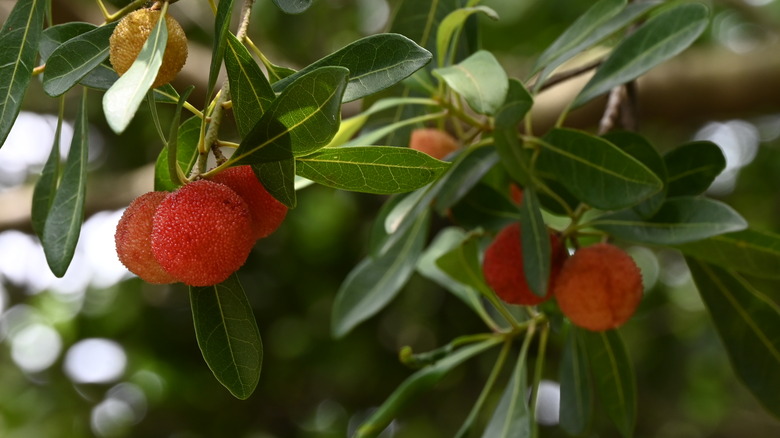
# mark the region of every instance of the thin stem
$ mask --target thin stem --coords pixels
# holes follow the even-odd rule
[[[568,70],[552,76],[539,87],[537,83],[530,87],[538,92],[552,87],[558,84],[588,72],[598,67],[603,63],[604,59],[600,59],[584,65],[570,70]]]
[[[122,8],[113,14],[108,13],[104,6],[100,2],[104,16],[105,20],[105,24],[113,22],[121,18],[128,13],[133,11],[137,9],[146,3],[146,0],[135,0],[126,6]]]

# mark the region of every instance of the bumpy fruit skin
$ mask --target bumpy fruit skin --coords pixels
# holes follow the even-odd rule
[[[611,244],[601,243],[580,249],[565,263],[558,277],[554,291],[560,309],[574,325],[593,331],[603,331],[617,328],[626,322],[634,313],[642,298],[643,290],[641,273],[631,256],[621,249]]]
[[[410,139],[409,147],[416,150],[423,152],[437,159],[442,159],[454,151],[458,149],[458,145],[455,139],[446,132],[433,128],[421,128],[412,131]]]
[[[109,59],[117,74],[121,76],[128,70],[135,60],[159,19],[161,10],[139,9],[127,15],[118,23],[109,40],[110,46]],[[173,80],[182,68],[186,61],[188,52],[186,35],[178,22],[171,15],[166,15],[166,21],[168,36],[162,63],[152,87],[158,87],[166,84]]]
[[[544,298],[536,296],[528,285],[524,272],[524,264],[522,255],[520,223],[514,223],[501,230],[485,251],[482,267],[485,279],[488,284],[502,300],[508,303],[529,306],[537,305],[550,298],[556,278],[567,255],[565,249],[555,234],[550,233],[551,253],[550,277],[547,294]]]
[[[192,286],[208,286],[222,282],[244,264],[255,241],[252,232],[251,216],[247,205],[240,196],[225,185],[206,180],[199,180],[188,184],[167,196],[159,205],[154,216],[151,241],[153,255],[164,269],[179,281]]]
[[[151,236],[153,219],[156,209],[168,193],[159,191],[155,192],[149,192],[135,199],[124,212],[117,226],[115,237],[115,242],[118,256],[121,262],[132,272],[147,282],[157,284],[167,284],[177,282],[175,278],[165,271],[153,255],[151,247]]]
[[[238,194],[248,205],[252,220],[255,239],[265,238],[272,233],[281,225],[288,211],[287,207],[272,196],[262,185],[249,165],[244,165],[230,168],[212,177],[212,181],[226,185]]]

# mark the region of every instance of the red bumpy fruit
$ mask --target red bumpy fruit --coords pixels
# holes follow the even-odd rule
[[[153,219],[151,242],[153,255],[164,269],[179,281],[192,286],[208,286],[222,282],[243,265],[255,241],[252,230],[251,216],[247,205],[239,195],[225,185],[206,180],[199,180],[188,184],[167,196],[159,205]]]
[[[256,239],[266,237],[275,231],[282,223],[288,210],[286,206],[270,195],[260,182],[249,165],[230,168],[214,176],[211,180],[225,185],[234,191],[247,203],[252,219],[253,232]]]
[[[514,223],[501,230],[486,250],[482,266],[484,276],[487,283],[503,301],[512,304],[531,306],[536,305],[548,299],[551,295],[556,277],[566,257],[565,249],[555,234],[550,232],[551,255],[550,276],[547,294],[544,298],[536,296],[528,285],[524,272],[524,266],[522,254],[520,223]]]
[[[120,261],[132,272],[147,282],[157,284],[175,283],[177,280],[164,270],[153,256],[151,246],[151,237],[153,218],[157,207],[169,193],[158,191],[156,192],[149,192],[135,199],[124,212],[117,226],[115,237],[116,250]]]
[[[642,298],[643,290],[641,273],[631,256],[618,247],[605,243],[601,243],[580,249],[564,264],[556,283],[554,294],[561,310],[574,325],[593,331],[603,331],[617,328],[626,322],[634,313]]]
[[[433,128],[421,128],[412,131],[410,139],[409,147],[416,150],[423,152],[437,159],[442,159],[457,149],[458,145],[456,141],[451,135],[444,131]]]

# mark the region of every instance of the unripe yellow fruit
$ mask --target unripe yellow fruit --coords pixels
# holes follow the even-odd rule
[[[110,48],[109,59],[117,74],[121,76],[128,70],[137,57],[160,17],[160,10],[140,9],[125,16],[118,24],[110,38]],[[162,63],[152,87],[158,87],[172,81],[182,68],[186,61],[188,52],[186,35],[178,22],[171,15],[166,15],[166,21],[168,36]]]

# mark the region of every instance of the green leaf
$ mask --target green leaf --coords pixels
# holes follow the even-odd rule
[[[155,79],[161,64],[167,40],[167,28],[164,14],[160,14],[160,18],[151,33],[133,64],[105,93],[103,99],[103,107],[107,123],[115,133],[119,134],[123,132],[131,121]]]
[[[585,434],[593,414],[593,385],[591,377],[591,371],[588,364],[586,352],[576,330],[569,330],[566,336],[560,364],[560,425],[569,435],[580,436]]]
[[[464,347],[432,365],[419,370],[410,376],[400,385],[396,389],[379,408],[372,413],[371,417],[361,425],[355,435],[356,438],[363,438],[374,437],[380,434],[395,417],[398,412],[410,401],[419,395],[428,391],[432,388],[453,369],[469,359],[500,343],[502,338],[497,337]]]
[[[463,199],[470,190],[498,163],[499,159],[494,148],[486,147],[471,147],[466,149],[460,154],[457,166],[453,166],[452,170],[447,173],[447,184],[443,186],[435,200],[434,207],[438,213],[444,215],[447,210]]]
[[[433,74],[446,82],[452,90],[462,96],[476,113],[491,115],[495,114],[504,103],[508,92],[508,78],[504,70],[492,53],[480,50],[459,63],[459,64],[434,70]]]
[[[303,12],[307,10],[312,4],[312,0],[273,0],[274,4],[280,9],[284,12],[290,14],[298,14]]]
[[[45,63],[54,51],[64,43],[72,39],[97,28],[94,24],[82,22],[70,22],[52,26],[43,30],[40,40],[38,48],[41,63]]]
[[[526,375],[527,371],[526,363],[527,359],[527,352],[529,343],[526,338],[511,377],[493,414],[483,433],[483,438],[524,438],[531,437],[531,418],[526,395],[528,388]]]
[[[776,303],[738,274],[690,258],[686,258],[698,290],[710,313],[716,329],[726,349],[736,374],[767,411],[780,418],[780,394],[777,390],[780,384],[780,309]]]
[[[436,260],[436,265],[446,274],[455,280],[474,289],[487,296],[493,295],[493,292],[485,282],[479,257],[479,243],[475,236],[471,236],[462,242],[462,244],[445,253]]]
[[[550,241],[550,236],[542,216],[541,208],[534,187],[525,187],[523,194],[523,200],[520,206],[520,218],[523,268],[526,280],[533,293],[540,297],[546,297],[550,274],[550,264],[552,251]]]
[[[697,141],[682,145],[665,154],[663,158],[669,174],[668,181],[668,192],[670,196],[698,195],[706,191],[714,180],[726,168],[726,160],[720,147],[710,141]]]
[[[542,138],[543,149],[537,161],[537,169],[559,182],[581,201],[594,207],[605,210],[613,210],[633,206],[661,190],[663,185],[659,177],[638,160],[604,139],[590,135],[584,132],[568,129],[554,129]]]
[[[492,9],[486,6],[475,6],[462,8],[451,12],[442,20],[437,29],[436,41],[437,61],[439,67],[444,66],[447,53],[455,40],[460,33],[467,19],[471,16],[478,13],[482,13],[494,20],[499,20],[498,14]]]
[[[267,109],[276,96],[262,71],[245,47],[233,34],[227,34],[227,47],[225,53],[225,64],[229,81],[231,98],[233,103],[232,108],[240,136],[245,137]]]
[[[338,130],[340,119],[341,96],[345,88],[349,71],[342,67],[323,67],[300,77],[286,88],[273,102],[241,143],[230,159],[233,164],[254,164],[263,162],[278,161],[309,154],[327,145]]]
[[[337,338],[345,335],[360,323],[374,315],[387,305],[400,291],[412,274],[426,241],[429,218],[429,214],[421,214],[415,218],[414,225],[404,232],[403,236],[381,255],[377,257],[368,257],[359,263],[349,274],[337,293],[332,310],[332,335]]]
[[[4,143],[20,110],[24,95],[31,79],[43,26],[45,0],[18,0],[11,11],[0,32],[0,147]]]
[[[495,122],[496,128],[510,129],[517,133],[516,129],[517,125],[526,115],[533,105],[533,98],[523,84],[518,80],[511,77],[508,81],[508,88],[505,101],[501,106],[496,113]]]
[[[87,90],[83,89],[80,106],[78,110],[74,127],[74,132],[66,164],[57,190],[43,228],[43,233],[41,241],[48,264],[53,274],[58,277],[62,277],[66,272],[73,257],[84,217],[84,208],[85,202],[88,153],[88,133],[89,129],[87,117]]]
[[[636,386],[634,370],[625,346],[618,332],[614,330],[599,332],[575,329],[582,340],[586,349],[590,367],[594,376],[600,402],[622,436],[628,438],[633,436],[636,420]]]
[[[638,243],[665,245],[672,245],[690,242],[746,228],[747,222],[734,210],[726,204],[711,199],[698,197],[678,197],[668,199],[651,219],[645,219],[633,210],[625,210],[603,215],[594,220],[590,225],[606,232],[617,238]]]
[[[233,8],[234,4],[234,0],[220,0],[218,5],[214,24],[215,28],[214,35],[206,96],[210,99],[213,92],[223,59],[225,55],[226,47],[226,41],[230,26]]]
[[[255,318],[250,304],[236,274],[232,274],[226,281],[216,285],[205,287],[190,287],[190,299],[196,338],[204,359],[218,381],[224,386],[238,399],[247,399],[254,391],[258,383],[261,371],[263,356],[263,345]]]
[[[265,189],[276,199],[291,209],[296,207],[297,203],[294,180],[296,171],[296,161],[291,159],[256,164],[252,166],[256,174],[261,181]]]
[[[498,231],[509,224],[520,220],[520,213],[517,205],[513,202],[503,193],[484,183],[480,183],[475,186],[462,200],[451,208],[450,214],[454,221],[460,225],[469,228],[481,228]]]
[[[109,38],[117,24],[113,23],[108,25],[99,27],[66,41],[55,50],[47,59],[43,82],[44,91],[50,96],[57,96],[61,95],[70,89],[105,60],[109,54]]]
[[[346,67],[349,71],[349,81],[344,92],[343,101],[347,102],[359,99],[387,88],[399,82],[427,64],[432,57],[431,53],[403,35],[386,33],[364,37],[313,63],[301,70],[273,84],[273,88],[277,93],[283,90],[300,77],[320,68],[331,66]]]
[[[707,27],[709,20],[709,11],[702,3],[684,3],[660,13],[649,20],[634,33],[628,36],[613,52],[597,70],[595,74],[572,103],[572,107],[577,107],[617,86],[635,79],[659,64],[677,55],[694,42]]]
[[[752,276],[768,278],[780,278],[780,235],[751,229],[742,231],[718,235],[705,239],[675,246],[687,256],[694,257],[698,260]]]
[[[388,194],[408,192],[422,187],[434,181],[446,170],[450,167],[449,163],[440,161],[426,154],[409,148],[386,146],[366,146],[362,147],[328,148],[320,150],[310,155],[298,158],[297,174],[301,176],[327,186],[343,190],[380,194]]]
[[[193,116],[183,122],[179,127],[177,137],[177,159],[179,166],[184,174],[188,175],[198,159],[197,145],[200,137],[201,119],[196,116]],[[155,167],[154,189],[158,191],[173,191],[179,186],[171,176],[168,163],[168,148],[165,146],[158,156]]]
[[[31,225],[36,235],[40,238],[42,238],[46,220],[54,199],[60,176],[60,139],[63,121],[62,114],[60,114],[55,132],[53,144],[48,158],[42,170],[41,175],[36,184],[33,192],[31,214]],[[61,101],[61,110],[64,109],[64,101]]]

